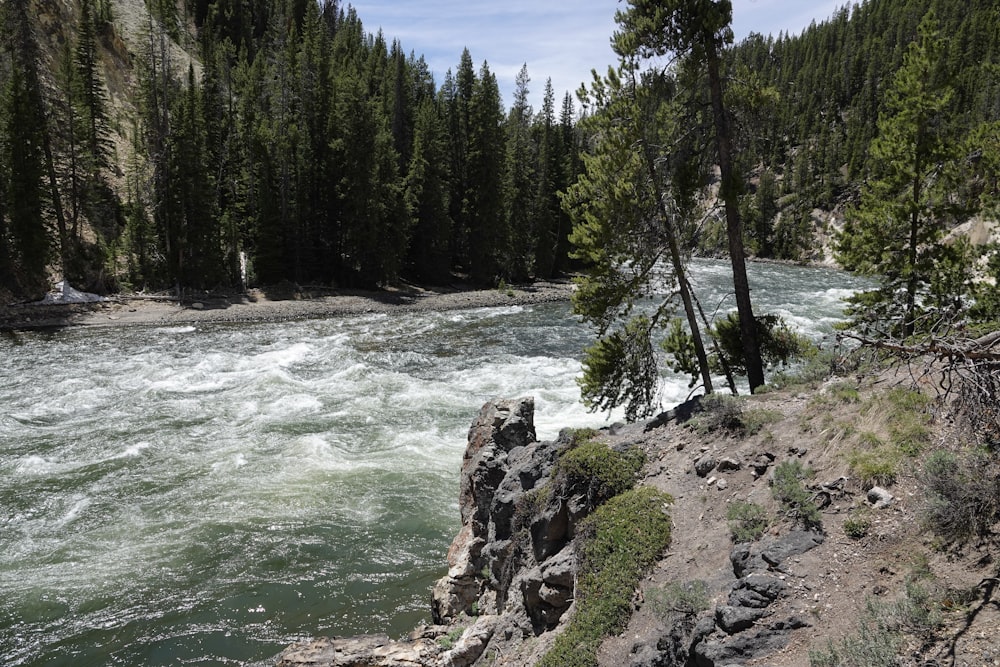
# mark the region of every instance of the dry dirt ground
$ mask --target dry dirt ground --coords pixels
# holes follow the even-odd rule
[[[766,658],[739,664],[785,667],[809,665],[809,653],[858,631],[858,622],[868,600],[887,602],[903,597],[907,582],[919,577],[937,590],[974,592],[978,598],[953,602],[947,596],[932,610],[944,619],[941,627],[905,640],[902,665],[960,665],[976,667],[1000,664],[1000,589],[984,605],[982,580],[998,576],[998,565],[986,548],[945,549],[932,534],[921,529],[920,457],[900,460],[896,482],[888,487],[895,498],[884,510],[869,509],[865,490],[849,464],[849,453],[865,446],[865,434],[884,434],[892,408],[878,397],[894,387],[913,387],[911,375],[896,372],[874,378],[852,377],[747,398],[743,408],[766,422],[754,436],[736,435],[725,431],[699,432],[698,416],[683,426],[672,422],[647,432],[630,426],[607,438],[609,444],[635,442],[648,452],[646,483],[673,495],[673,537],[669,552],[646,580],[637,598],[637,609],[626,632],[604,643],[600,660],[601,665],[628,665],[638,643],[663,634],[662,612],[645,603],[664,584],[706,581],[712,605],[723,604],[735,577],[729,558],[732,546],[726,509],[735,501],[749,501],[764,506],[773,521],[768,531],[777,536],[793,528],[772,496],[768,473],[758,478],[749,464],[765,452],[775,456],[774,464],[795,458],[816,473],[806,484],[816,486],[846,477],[841,494],[833,493],[831,505],[822,510],[822,525],[826,538],[822,545],[782,564],[781,572],[790,592],[771,609],[774,618],[797,614],[812,625],[795,631],[787,648]],[[929,433],[928,447],[955,446],[956,429],[932,401],[924,411]],[[742,468],[698,477],[693,463],[706,454],[738,461]],[[868,535],[854,540],[844,532],[847,517],[870,517]]]

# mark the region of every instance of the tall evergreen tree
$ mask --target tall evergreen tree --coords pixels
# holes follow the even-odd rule
[[[453,225],[449,214],[448,197],[448,144],[444,121],[441,116],[438,103],[433,98],[425,98],[418,109],[412,155],[406,180],[405,198],[412,220],[413,231],[409,254],[409,262],[414,278],[432,284],[443,284],[449,279],[451,264],[450,239]]]
[[[50,246],[45,220],[46,147],[48,143],[45,108],[42,101],[37,69],[36,50],[25,3],[7,3],[4,24],[10,39],[5,41],[6,54],[11,68],[5,91],[0,119],[4,120],[5,162],[10,165],[6,196],[6,206],[9,220],[10,248],[20,279],[20,289],[34,295],[44,292]]]
[[[534,248],[536,244],[536,237],[534,204],[536,199],[535,176],[535,148],[531,131],[534,112],[528,102],[530,78],[525,64],[516,77],[513,103],[506,122],[506,142],[504,196],[504,224],[509,230],[509,240],[504,256],[504,272],[513,280],[523,282],[529,279],[533,271]]]
[[[615,15],[620,28],[614,37],[614,48],[621,55],[659,55],[673,53],[687,57],[691,65],[703,71],[714,120],[716,154],[721,175],[720,198],[724,201],[729,249],[744,355],[751,392],[764,384],[764,373],[756,321],[753,311],[746,271],[742,223],[739,210],[739,197],[743,186],[736,168],[733,147],[733,133],[725,103],[722,59],[724,47],[732,41],[732,0],[629,0],[629,8]]]
[[[569,232],[562,224],[562,213],[557,193],[566,188],[561,168],[561,155],[558,130],[555,115],[555,102],[552,84],[549,78],[544,91],[542,110],[536,117],[533,129],[534,141],[536,148],[536,165],[532,204],[532,226],[534,233],[533,256],[535,275],[540,278],[549,278],[555,276],[561,263],[557,254],[560,246],[559,237]]]
[[[597,107],[585,123],[594,138],[594,152],[584,155],[585,171],[562,199],[574,222],[572,238],[578,256],[589,263],[589,274],[578,281],[573,300],[574,310],[598,328],[598,341],[586,351],[581,389],[585,401],[594,409],[610,409],[624,404],[629,421],[650,414],[656,410],[659,373],[653,340],[656,333],[665,329],[676,310],[676,296],[681,298],[690,333],[684,336],[678,325],[674,337],[683,337],[685,344],[676,348],[679,357],[689,340],[697,360],[692,364],[677,362],[688,371],[691,365],[708,393],[714,389],[679,238],[682,227],[672,175],[663,171],[668,158],[661,147],[675,143],[682,130],[680,106],[672,98],[668,82],[656,79],[656,89],[639,85],[636,63],[624,59],[617,69],[594,81],[586,99]],[[660,268],[668,268],[667,295],[651,312],[637,313],[637,302],[663,288]]]
[[[891,325],[891,332],[908,338],[918,330],[918,305],[922,297],[930,297],[924,307],[943,306],[957,295],[936,294],[934,288],[936,273],[962,259],[961,246],[940,244],[948,223],[959,212],[950,197],[958,162],[956,143],[949,135],[953,90],[936,76],[936,65],[944,51],[935,16],[930,12],[921,24],[919,39],[908,47],[903,64],[886,93],[885,113],[878,122],[878,135],[870,147],[870,177],[865,183],[860,204],[850,215],[837,243],[838,258],[845,267],[880,277],[880,288],[857,297],[856,314],[865,319],[876,318]]]
[[[505,141],[503,122],[503,107],[496,79],[485,62],[476,78],[469,106],[468,190],[465,194],[468,204],[466,213],[469,232],[470,275],[478,283],[495,284],[497,280],[511,277],[505,274],[506,268],[502,260],[509,238],[504,212],[503,192]]]

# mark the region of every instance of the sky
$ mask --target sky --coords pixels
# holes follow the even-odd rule
[[[511,104],[515,78],[523,65],[527,65],[530,78],[529,99],[535,110],[540,109],[546,80],[551,78],[556,99],[557,113],[566,92],[575,93],[581,83],[590,81],[592,68],[602,73],[617,60],[610,46],[610,38],[615,29],[614,14],[624,4],[614,0],[503,0],[499,2],[478,0],[351,0],[367,33],[382,30],[387,42],[398,38],[404,50],[424,57],[440,87],[448,70],[456,71],[463,48],[468,48],[478,71],[485,60],[498,80],[506,108]],[[813,21],[822,22],[850,0],[733,0],[733,30],[738,41],[752,32],[777,35],[781,31],[797,35]]]

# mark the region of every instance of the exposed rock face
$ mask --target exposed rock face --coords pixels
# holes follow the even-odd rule
[[[432,587],[432,613],[436,624],[406,641],[394,642],[382,636],[318,640],[290,647],[279,656],[279,667],[361,666],[368,667],[424,666],[465,667],[478,661],[495,642],[510,646],[554,627],[573,603],[577,563],[572,541],[577,523],[594,510],[589,487],[579,489],[547,487],[559,453],[571,444],[568,432],[555,442],[535,442],[533,398],[487,402],[471,427],[461,472],[460,505],[462,527],[448,551],[448,573]],[[465,628],[453,645],[442,639],[450,628]]]
[[[320,638],[307,643],[293,646],[287,649],[279,656],[277,667],[410,667],[435,664],[442,650],[438,643],[431,639],[420,638],[406,642],[391,641],[387,636],[375,635],[341,639]]]
[[[681,616],[657,642],[655,652],[649,645],[637,649],[633,667],[680,665],[696,667],[723,667],[768,655],[785,646],[793,630],[810,626],[800,617],[775,618],[771,606],[786,594],[787,584],[778,574],[785,559],[802,554],[821,544],[825,538],[819,533],[799,531],[753,544],[739,544],[734,547],[730,557],[736,581],[732,584],[726,602],[697,616]]]
[[[503,615],[504,637],[535,635],[555,626],[573,603],[576,565],[572,541],[577,523],[595,509],[588,488],[574,489],[547,487],[558,456],[571,442],[567,433],[554,442],[535,442],[532,398],[486,404],[470,430],[468,447],[463,462],[460,508],[463,525],[449,552],[449,573],[434,586],[432,606],[435,622],[449,622],[474,612]]]

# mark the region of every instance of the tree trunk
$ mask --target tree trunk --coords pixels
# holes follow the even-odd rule
[[[706,395],[714,392],[709,364],[692,299],[690,286],[680,252],[674,227],[668,213],[657,177],[654,160],[647,142],[643,138],[641,141],[645,160],[662,220],[672,262],[694,346]]]
[[[733,273],[734,289],[739,317],[745,362],[751,394],[757,388],[764,385],[764,372],[746,270],[741,222],[738,207],[738,192],[732,157],[731,135],[724,105],[720,69],[720,60],[715,44],[710,40],[705,40],[706,58],[716,134],[721,180],[720,194],[723,200],[726,214],[729,251]]]

